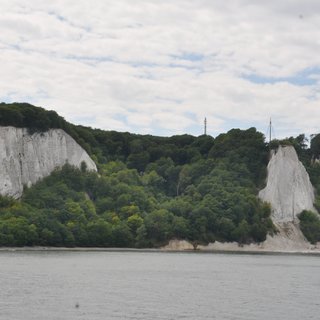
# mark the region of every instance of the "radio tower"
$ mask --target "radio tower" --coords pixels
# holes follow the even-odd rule
[[[270,144],[272,137],[272,129],[273,131],[272,125],[272,121],[270,117],[270,119],[268,129],[269,133],[268,131],[269,135],[269,144]]]
[[[207,119],[205,116],[204,123],[204,135],[207,135]]]
[[[272,122],[272,121],[271,117],[268,125],[268,127],[267,132],[265,136],[267,137],[265,138],[270,140],[268,142],[269,148],[270,150],[271,148],[271,143],[272,139],[275,140],[276,138],[276,136]]]

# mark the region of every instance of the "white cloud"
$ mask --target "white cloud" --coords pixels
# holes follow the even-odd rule
[[[152,134],[202,133],[203,119],[208,116],[208,132],[215,135],[230,128],[255,126],[263,132],[271,115],[281,136],[317,132],[320,110],[319,106],[320,68],[320,4],[318,0],[295,0],[262,2],[246,0],[221,1],[205,0],[155,0],[81,1],[0,0],[0,63],[1,67],[0,88],[0,99],[6,101],[26,101],[58,111],[68,120],[101,128]]]

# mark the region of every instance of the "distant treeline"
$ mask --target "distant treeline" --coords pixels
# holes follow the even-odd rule
[[[253,128],[246,130],[234,129],[215,138],[207,135],[196,137],[189,135],[172,136],[168,138],[100,130],[71,124],[66,121],[55,112],[25,104],[0,104],[0,125],[5,126],[27,127],[32,132],[45,131],[51,128],[61,128],[71,135],[78,143],[86,149],[98,165],[99,173],[88,172],[67,166],[54,172],[49,176],[25,191],[21,200],[17,201],[4,197],[0,197],[0,245],[5,246],[40,245],[58,246],[156,247],[166,244],[171,238],[186,239],[196,244],[216,241],[237,241],[241,243],[260,242],[266,238],[266,233],[275,231],[270,216],[270,207],[259,200],[257,196],[258,191],[264,184],[269,151],[269,146],[265,143],[264,136]],[[314,156],[299,137],[291,140],[306,163]],[[317,167],[309,165],[308,169],[312,176],[314,184],[320,192],[320,171]],[[305,215],[305,221],[310,215]]]

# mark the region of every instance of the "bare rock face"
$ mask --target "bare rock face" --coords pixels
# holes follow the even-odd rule
[[[83,148],[70,136],[60,129],[52,129],[43,133],[35,133],[30,135],[27,129],[23,128],[7,127],[0,127],[0,194],[19,198],[22,194],[24,185],[30,186],[40,179],[49,175],[55,168],[60,167],[67,163],[80,168],[82,162],[86,162],[87,170],[97,171],[96,165]]]
[[[315,210],[313,206],[314,200],[314,190],[309,178],[308,174],[302,163],[301,163],[293,146],[280,146],[277,150],[272,152],[271,158],[268,167],[267,185],[264,189],[260,191],[259,196],[262,200],[271,204],[272,212],[272,218],[274,222],[287,222],[292,221],[304,210]]]

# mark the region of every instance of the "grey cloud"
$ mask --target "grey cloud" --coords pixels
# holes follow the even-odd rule
[[[280,81],[273,84],[253,83],[244,79],[244,75],[255,75],[278,78],[293,77],[303,70],[320,65],[320,35],[319,2],[311,0],[303,1],[270,1],[262,2],[245,0],[223,1],[201,0],[184,0],[162,1],[153,0],[79,1],[2,0],[0,6],[3,13],[0,19],[0,59],[2,74],[0,81],[0,97],[5,100],[31,99],[33,103],[55,109],[69,120],[85,119],[83,123],[106,129],[131,130],[156,134],[161,128],[169,133],[188,131],[206,116],[212,119],[212,132],[229,129],[238,120],[240,124],[253,122],[262,129],[270,115],[277,117],[282,134],[294,134],[301,130],[309,133],[316,128],[316,117],[320,117],[319,104],[319,79],[317,71],[313,76],[316,81],[312,85],[300,86]],[[195,114],[195,119],[190,120],[189,113]],[[299,120],[299,125],[291,126]]]

